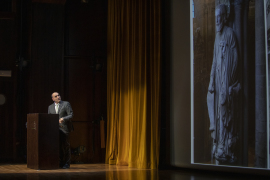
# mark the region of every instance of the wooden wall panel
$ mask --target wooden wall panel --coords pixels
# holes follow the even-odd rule
[[[16,59],[20,51],[18,50],[20,38],[20,11],[14,11],[12,6],[12,16],[0,18],[0,70],[12,70],[12,78],[0,78],[0,93],[4,93],[7,97],[9,104],[0,107],[0,161],[2,157],[14,159],[16,155],[16,149],[18,156],[25,156],[26,150],[26,132],[25,125],[27,113],[46,113],[49,104],[53,103],[50,96],[52,92],[57,91],[61,94],[63,100],[70,101],[74,111],[74,122],[75,130],[72,136],[73,139],[81,139],[88,144],[88,149],[95,149],[103,154],[96,155],[88,151],[85,156],[87,162],[104,162],[104,151],[100,151],[100,140],[99,123],[102,113],[106,121],[106,69],[107,15],[107,0],[94,0],[82,2],[77,0],[67,0],[66,4],[39,3],[31,1],[23,1],[22,12],[22,56],[29,61],[26,67],[22,68],[16,67]],[[103,65],[102,71],[97,72],[92,67],[97,62]],[[71,146],[76,145],[77,141],[72,141]],[[82,58],[89,62],[83,62]],[[74,56],[79,57],[74,59]],[[85,130],[80,131],[81,128]]]
[[[63,75],[63,39],[64,17],[64,6],[62,5],[49,4],[33,3],[32,6],[32,33],[31,37],[32,41],[31,46],[31,62],[29,88],[29,113],[46,113],[49,105],[53,103],[50,96],[53,92],[57,91],[61,94],[63,94],[63,82],[64,84]]]
[[[3,70],[10,70],[14,67],[16,59],[17,47],[17,38],[16,21],[13,19],[0,19],[0,69]]]
[[[66,29],[65,56],[104,56],[106,54],[107,48],[106,44],[107,40],[107,0],[91,0],[86,3],[81,3],[81,1],[75,0],[68,0],[66,3]]]
[[[12,75],[11,77],[0,77],[0,94],[4,95],[6,100],[6,104],[0,105],[0,161],[8,161],[13,160],[16,150],[16,133],[15,135],[16,127],[16,86],[17,78],[16,80],[17,69],[15,65],[17,49],[17,24],[16,19],[12,18],[8,19],[0,19],[0,70],[10,70]]]
[[[32,2],[43,3],[59,4],[65,4],[66,0],[32,0]]]
[[[71,133],[71,146],[74,148],[80,145],[83,145],[87,147],[87,151],[80,157],[80,161],[94,163],[105,161],[105,149],[101,149],[100,144],[100,127],[99,122],[102,115],[106,121],[107,105],[107,75],[106,71],[107,35],[107,0],[98,0],[88,1],[88,3],[81,3],[81,1],[73,0],[67,0],[66,4],[65,21],[65,69],[64,73],[65,81],[65,96],[71,104],[74,112],[73,122],[75,129],[75,131]],[[95,67],[97,63],[102,64],[102,69],[98,72]]]
[[[94,105],[95,103],[94,110],[94,120],[100,120],[102,115],[104,120],[107,120],[107,69],[106,56],[104,57],[97,57],[96,62],[102,64],[102,69],[99,71],[93,71],[95,72],[94,77],[95,91],[93,92],[94,94]],[[105,55],[105,52],[104,53]]]
[[[0,12],[4,12],[4,13],[8,12],[12,12],[12,0],[4,0],[0,1]]]
[[[73,110],[75,114],[73,121],[92,121],[93,119],[93,111],[94,103],[93,105],[94,78],[94,74],[92,69],[91,68],[91,61],[88,59],[66,59],[66,63],[67,69],[66,82],[67,92],[66,90],[67,95],[66,96],[70,103],[71,103]]]
[[[2,159],[3,160],[9,160],[13,159],[14,145],[14,140],[15,142],[14,135],[14,130],[15,132],[14,125],[14,114],[11,112],[14,112],[13,105],[14,101],[13,94],[13,82],[11,81],[3,81],[1,77],[0,80],[0,94],[4,95],[6,99],[6,103],[4,105],[0,105],[0,163]]]
[[[70,138],[72,153],[72,163],[76,163],[80,162],[87,163],[95,163],[101,162],[105,161],[101,158],[105,157],[101,154],[104,152],[100,149],[100,133],[99,126],[90,122],[76,122],[75,121],[74,126],[75,131],[74,131],[70,134]],[[78,156],[74,153],[75,148],[76,148],[81,145],[86,147],[86,151],[85,152]]]
[[[69,58],[65,60],[66,64],[66,83],[65,83],[67,91],[66,90],[67,95],[66,96],[72,107],[74,112],[73,124],[74,124],[75,131],[71,133],[72,140],[70,145],[74,148],[80,145],[86,146],[88,150],[85,152],[80,161],[89,162],[103,162],[101,151],[100,142],[100,133],[99,120],[101,119],[101,115],[106,115],[106,91],[106,76],[104,80],[104,73],[100,72],[96,72],[92,67],[93,63],[91,59],[83,58]],[[91,151],[88,149],[92,149]]]

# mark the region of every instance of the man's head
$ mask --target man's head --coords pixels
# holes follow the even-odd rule
[[[223,28],[225,23],[226,23],[227,14],[226,7],[224,4],[221,4],[217,6],[215,11],[216,23],[216,28],[217,32],[223,31],[222,30]]]
[[[58,104],[61,100],[60,94],[58,92],[54,92],[54,94],[53,92],[51,96],[53,101]]]

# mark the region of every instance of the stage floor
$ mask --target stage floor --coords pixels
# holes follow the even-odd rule
[[[144,169],[130,168],[126,166],[120,166],[104,164],[71,164],[70,169],[43,170],[35,170],[27,168],[27,164],[0,164],[0,180],[5,179],[37,179],[41,180],[54,179],[65,179],[69,180],[74,179],[110,180],[149,180],[147,179],[156,180],[208,180],[243,180],[252,179],[269,180],[269,177],[261,177],[253,175],[247,175],[231,173],[217,173],[210,171],[202,171],[185,169],[175,170],[158,170]]]

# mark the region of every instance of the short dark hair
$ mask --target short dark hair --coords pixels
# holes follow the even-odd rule
[[[58,93],[59,94],[58,92],[53,92],[51,95],[51,99],[52,98],[54,97],[52,96],[54,93]]]

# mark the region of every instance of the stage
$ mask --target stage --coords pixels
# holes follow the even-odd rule
[[[159,179],[160,180],[199,180],[203,179],[216,180],[236,180],[257,179],[264,180],[269,179],[269,177],[260,177],[251,175],[247,175],[231,173],[224,173],[209,171],[204,171],[184,169],[166,170],[158,170],[144,169],[130,168],[126,166],[120,166],[104,164],[71,164],[70,169],[43,170],[35,170],[27,168],[27,164],[0,164],[0,180],[7,179],[79,179],[108,180],[146,180],[150,179],[155,180]]]

